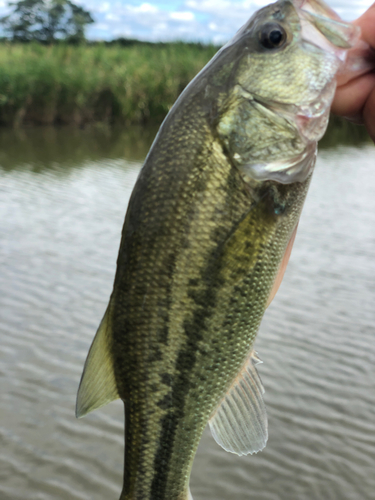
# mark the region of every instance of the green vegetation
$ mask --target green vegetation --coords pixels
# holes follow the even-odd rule
[[[94,121],[129,124],[133,123],[160,122],[185,86],[218,50],[214,47],[180,43],[151,45],[147,44],[137,44],[130,46],[97,44],[93,45],[74,45],[62,44],[44,45],[37,43],[17,44],[5,43],[0,45],[0,124],[18,126],[25,123],[42,124],[74,123],[80,125]]]
[[[46,45],[34,42],[24,44],[0,43],[0,125],[15,126],[26,124],[74,124],[80,126],[96,122],[107,124],[160,124],[182,90],[215,53],[218,47],[182,43],[160,44],[143,43],[132,40],[120,40],[116,43],[70,45],[65,43]],[[340,143],[353,144],[369,140],[365,127],[359,127],[336,117],[332,117],[326,134],[319,147],[328,148]]]
[[[319,149],[328,149],[332,147],[335,147],[339,144],[344,144],[348,146],[356,146],[362,143],[371,142],[369,135],[365,127],[354,124],[343,118],[337,116],[331,115],[328,127],[326,132],[319,144]]]

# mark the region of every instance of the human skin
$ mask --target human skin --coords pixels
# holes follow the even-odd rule
[[[362,33],[362,40],[366,42],[372,48],[374,64],[372,69],[342,85],[338,84],[334,100],[331,108],[333,113],[340,116],[343,116],[353,122],[365,125],[371,138],[375,143],[375,2],[363,15],[352,23],[360,26]]]

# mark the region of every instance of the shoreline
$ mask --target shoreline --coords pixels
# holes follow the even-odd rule
[[[159,45],[137,44],[129,46],[100,44],[92,45],[77,45],[59,44],[47,46],[36,43],[22,44],[0,43],[0,125],[16,127],[31,123],[37,125],[72,124],[80,126],[94,122],[112,123],[127,125],[161,122],[183,89],[213,56],[217,51],[217,47],[181,43]]]
[[[219,48],[214,46],[180,42],[157,44],[133,42],[129,45],[118,43],[109,44],[103,43],[75,45],[60,43],[53,45],[44,45],[37,43],[22,44],[2,42],[0,46],[0,129],[5,127],[18,128],[40,126],[74,126],[78,127],[101,126],[159,126],[184,88],[215,54]],[[365,129],[332,115],[327,132],[320,142],[320,147],[328,147],[339,142],[351,144],[367,140],[368,135]]]

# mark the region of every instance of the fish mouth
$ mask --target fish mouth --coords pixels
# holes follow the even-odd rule
[[[324,134],[328,124],[330,108],[336,89],[336,75],[345,66],[348,50],[356,46],[360,37],[360,28],[351,24],[344,22],[333,10],[320,0],[293,0],[293,4],[298,15],[301,27],[300,36],[306,50],[320,50],[325,53],[333,77],[320,89],[317,81],[316,94],[311,101],[297,104],[288,104],[277,102],[266,102],[257,95],[257,100],[265,107],[272,111],[281,115],[298,130],[299,135],[305,144],[303,151],[292,157],[284,158],[268,163],[247,165],[245,169],[247,175],[257,180],[273,180],[283,184],[288,184],[294,182],[304,182],[311,173],[315,163],[316,155],[316,143]]]
[[[324,134],[328,121],[330,108],[336,89],[338,75],[345,74],[348,80],[359,74],[368,70],[368,62],[364,59],[355,61],[356,67],[349,67],[346,63],[349,49],[357,47],[360,39],[361,31],[359,27],[345,22],[326,4],[321,0],[293,0],[301,25],[301,38],[307,50],[317,48],[325,52],[329,58],[333,60],[333,66],[334,74],[332,80],[320,91],[319,96],[308,103],[301,105],[296,113],[296,123],[301,136],[308,141],[318,141]]]
[[[297,106],[289,106],[289,109],[284,109],[291,119],[294,114],[294,122],[298,129],[300,135],[308,145],[298,161],[294,161],[292,169],[287,169],[288,175],[283,177],[284,181],[287,177],[300,180],[308,176],[310,169],[305,157],[312,156],[312,147],[324,134],[328,124],[330,108],[337,86],[337,74],[352,71],[345,65],[349,49],[356,47],[359,42],[361,31],[359,27],[345,22],[326,4],[321,0],[293,0],[301,25],[301,38],[307,50],[317,48],[325,52],[331,60],[331,67],[334,72],[333,78],[320,91],[318,96],[311,101]],[[368,66],[364,59],[362,63],[357,63],[356,76],[360,67],[364,71]],[[295,167],[300,164],[300,169]]]
[[[339,65],[336,75],[336,80],[343,84],[367,72],[374,70],[375,66],[374,53],[369,44],[360,39],[361,33],[359,26],[344,22],[332,9],[321,0],[292,0],[299,17],[302,30],[302,40],[308,44],[313,45],[334,55],[343,63]]]
[[[292,8],[294,12],[291,16],[292,22],[300,25],[293,32],[294,42],[300,45],[307,58],[312,62],[310,67],[305,68],[304,77],[308,92],[296,96],[295,101],[274,95],[272,100],[261,92],[251,92],[251,98],[265,110],[265,116],[269,112],[282,118],[294,129],[298,144],[293,155],[290,151],[285,155],[270,159],[267,155],[255,157],[241,165],[241,171],[244,177],[258,181],[274,181],[284,184],[290,184],[296,182],[303,182],[311,175],[315,162],[317,141],[321,139],[327,128],[332,101],[336,90],[338,74],[353,74],[347,81],[361,73],[368,71],[368,62],[355,60],[354,72],[347,60],[354,48],[358,46],[361,32],[359,27],[345,22],[329,7],[321,0],[280,0],[274,4],[274,13]],[[246,32],[247,25],[236,36],[236,40]],[[247,95],[244,88],[242,95]]]
[[[343,21],[330,7],[320,0],[294,0],[294,6],[295,6],[300,20],[302,31],[302,40],[307,43],[317,47],[335,55],[341,61],[345,61],[348,49],[353,48],[357,43],[360,37],[361,32],[359,27]]]

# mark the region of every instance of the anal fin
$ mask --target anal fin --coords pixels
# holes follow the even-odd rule
[[[109,305],[103,318],[90,348],[85,364],[77,396],[76,411],[77,418],[83,417],[88,413],[107,404],[112,401],[119,398],[119,396],[116,384],[110,347],[111,337],[111,327],[109,315]]]
[[[241,455],[256,453],[265,447],[268,437],[268,424],[266,410],[263,398],[264,389],[255,365],[261,362],[253,350],[245,364],[209,421],[211,432],[217,443],[227,451]]]

